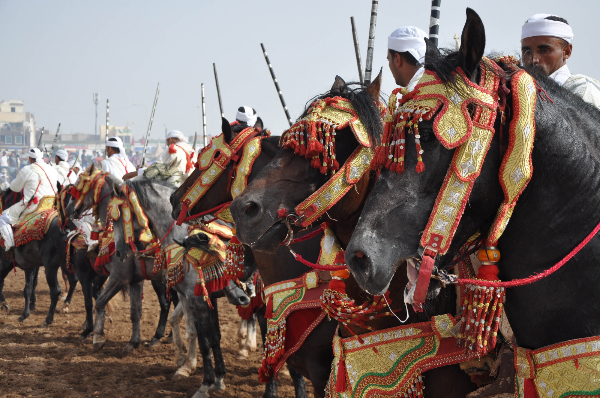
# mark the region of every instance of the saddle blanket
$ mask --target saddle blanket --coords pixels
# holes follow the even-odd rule
[[[51,223],[58,215],[58,212],[54,206],[55,198],[54,196],[44,196],[39,202],[35,211],[27,215],[21,220],[13,226],[15,245],[17,247],[21,246],[34,240],[41,240],[48,231]],[[2,247],[4,247],[4,239],[1,240]]]

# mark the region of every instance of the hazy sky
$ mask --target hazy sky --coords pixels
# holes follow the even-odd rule
[[[60,121],[62,132],[94,132],[93,92],[99,92],[99,125],[104,124],[106,98],[110,99],[110,124],[117,125],[131,124],[136,138],[145,134],[157,83],[162,84],[152,131],[154,137],[164,137],[165,125],[189,135],[201,130],[199,106],[201,102],[200,84],[205,83],[208,134],[220,133],[220,117],[212,67],[213,61],[217,65],[226,117],[233,121],[238,105],[253,106],[274,134],[279,134],[288,126],[260,48],[261,41],[265,45],[293,119],[297,117],[309,98],[330,88],[336,74],[347,80],[357,80],[358,76],[351,33],[350,16],[355,17],[364,69],[366,57],[371,0],[235,1],[182,1],[120,0],[80,1],[0,0],[0,30],[3,59],[0,77],[0,99],[21,99],[25,101],[25,109],[35,115],[37,125],[54,130]],[[568,62],[572,73],[582,73],[598,79],[597,17],[600,13],[600,1],[510,0],[501,3],[488,1],[442,0],[440,46],[454,46],[453,33],[461,33],[465,20],[465,8],[469,6],[479,13],[486,27],[487,52],[495,50],[511,54],[519,53],[521,24],[534,13],[555,13],[568,20],[575,32],[573,56]],[[414,25],[428,31],[431,1],[427,0],[379,0],[373,71],[383,68],[383,91],[388,94],[395,86],[386,61],[387,36],[399,26]]]

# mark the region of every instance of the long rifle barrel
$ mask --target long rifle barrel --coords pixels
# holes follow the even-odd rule
[[[106,138],[110,137],[109,136],[109,99],[107,99],[106,106]]]
[[[203,146],[206,147],[207,145],[207,137],[206,120],[205,99],[205,94],[204,85],[202,82],[201,86],[202,106],[202,115],[203,135]]]
[[[213,67],[214,71],[216,85],[218,97],[219,106],[221,114],[221,115],[223,118],[225,117],[222,104],[220,89],[217,72],[215,63],[213,63]]]
[[[431,9],[430,23],[429,28],[429,39],[436,47],[438,46],[439,30],[440,16],[440,12],[441,0],[432,0]]]
[[[141,164],[140,167],[144,167],[146,160],[146,153],[150,134],[153,122],[156,107],[159,94],[160,87],[160,83],[158,83],[154,101],[152,110],[146,135],[144,145]]]
[[[280,88],[273,69],[264,46],[261,42],[261,47],[272,78],[277,91],[287,119],[290,126],[292,126],[293,122],[291,118]]]
[[[371,78],[373,59],[374,43],[376,27],[377,14],[378,4],[378,0],[373,0],[372,5],[370,23],[369,36],[367,52],[366,67],[365,72],[364,85],[369,85],[371,82]]]
[[[42,127],[40,135],[38,139],[37,146],[37,148],[41,150],[41,145],[42,139],[44,132],[44,127]]]
[[[359,75],[359,79],[361,84],[364,84],[364,80],[362,66],[359,43],[353,16],[351,18],[350,16],[354,45],[356,58],[358,69]]]
[[[54,151],[54,149],[56,144],[60,129],[61,125],[61,123],[60,122],[57,128],[57,131],[56,131],[54,139],[50,150],[50,156]],[[50,162],[51,163],[52,163],[51,159]]]

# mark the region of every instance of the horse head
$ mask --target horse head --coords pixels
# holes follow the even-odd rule
[[[378,138],[382,131],[381,112],[378,106],[381,77],[379,76],[366,88],[346,83],[338,76],[329,92],[314,98],[301,117],[282,137],[279,151],[275,157],[231,204],[230,209],[236,223],[236,234],[241,241],[256,250],[273,253],[290,234],[290,229],[297,231],[313,223],[325,220],[324,208],[331,219],[336,219],[338,214],[353,214],[358,218],[359,210],[367,194],[370,177],[368,167],[372,153],[373,140],[367,132]],[[321,199],[316,199],[300,212],[297,207],[322,188],[325,190]]]
[[[414,134],[407,134],[403,143],[391,142],[404,151],[403,171],[393,164],[397,159],[386,153],[383,162],[388,164],[383,169],[364,208],[345,255],[347,263],[361,287],[372,294],[383,294],[387,289],[397,268],[405,261],[409,261],[408,276],[414,287],[424,249],[421,243],[422,235],[427,226],[439,193],[443,186],[455,154],[460,149],[456,147],[448,148],[437,135],[438,120],[442,112],[439,108],[430,119],[416,117]],[[425,62],[426,73],[423,78],[428,78],[428,71],[435,72],[441,82],[441,93],[453,86],[463,97],[468,97],[472,87],[480,82],[482,74],[482,60],[485,44],[485,31],[482,21],[473,10],[467,8],[467,20],[463,30],[461,46],[458,51],[441,56],[432,44],[428,41]],[[447,263],[459,247],[493,218],[502,200],[502,192],[497,176],[501,159],[497,137],[494,135],[479,175],[472,189],[468,202],[447,254],[438,258],[438,265]],[[465,110],[471,118],[477,109],[475,102],[465,102]],[[441,223],[439,228],[451,228],[452,222]],[[456,214],[455,208],[449,207],[451,215]],[[478,147],[472,149],[474,156],[476,150],[486,151]]]

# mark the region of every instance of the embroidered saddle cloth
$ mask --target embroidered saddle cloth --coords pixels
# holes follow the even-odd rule
[[[322,283],[317,271],[310,271],[299,278],[285,281],[268,286],[265,290],[265,294],[267,326],[267,332],[262,363],[259,369],[259,377],[262,382],[268,382],[272,374],[276,379],[279,371],[283,366],[288,358],[302,346],[309,335],[321,322],[326,316],[321,307],[321,297],[323,290],[330,286],[328,282]]]
[[[326,391],[326,397],[343,398],[347,397],[414,396],[423,396],[422,373],[433,368],[459,363],[468,360],[463,348],[457,347],[456,340],[450,332],[457,320],[447,314],[433,317],[430,322],[411,324],[345,338],[334,336],[334,360],[331,374]]]
[[[516,382],[515,387],[515,397],[522,398],[528,397],[551,398],[600,397],[600,336],[567,341],[532,351],[518,346],[515,353]]]
[[[41,240],[48,230],[52,220],[58,216],[58,212],[54,206],[55,198],[54,196],[45,196],[41,198],[35,211],[25,216],[23,220],[20,220],[19,223],[13,226],[15,245],[18,247],[34,240]]]

